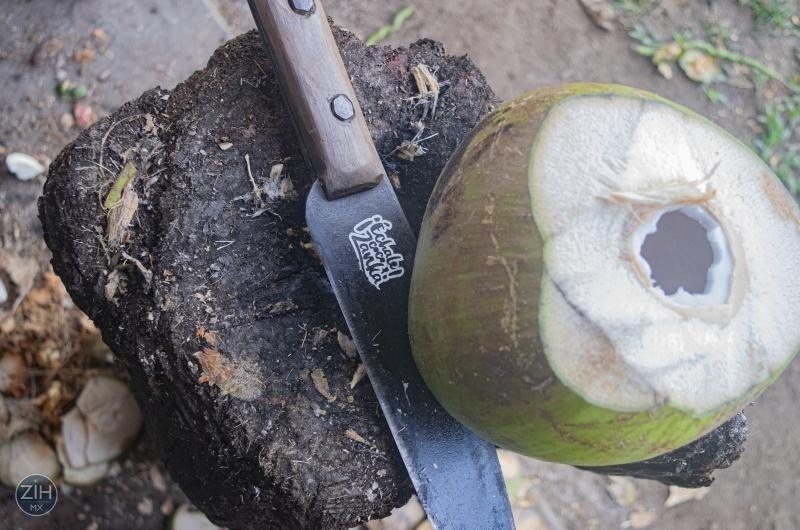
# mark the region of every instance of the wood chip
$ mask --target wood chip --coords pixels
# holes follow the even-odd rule
[[[366,370],[364,364],[358,364],[358,365],[352,377],[350,384],[350,389],[352,389],[364,378],[366,374]]]
[[[357,357],[358,353],[356,346],[353,340],[347,335],[340,331],[337,331],[337,340],[340,347],[347,357],[352,359]]]
[[[121,291],[121,283],[123,276],[120,271],[115,269],[108,276],[104,289],[104,293],[106,300],[114,302],[117,293]]]
[[[324,372],[320,367],[311,372],[311,378],[314,386],[319,393],[330,403],[336,400],[336,397],[330,391],[328,382]]]
[[[415,97],[417,104],[423,104],[423,114],[421,120],[426,118],[430,109],[431,118],[434,119],[440,91],[440,86],[436,77],[425,64],[421,63],[411,68],[411,72],[414,78],[419,95]]]
[[[350,429],[345,431],[345,436],[349,439],[362,444],[372,447],[372,444],[370,443],[354,430]]]

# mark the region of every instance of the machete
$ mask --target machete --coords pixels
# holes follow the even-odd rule
[[[416,241],[382,165],[319,0],[248,0],[262,37],[269,50],[306,157],[317,174],[306,202],[306,220],[313,240],[420,501],[435,529],[509,529],[515,527],[495,449],[446,413],[425,385],[411,357],[407,326],[407,302]]]

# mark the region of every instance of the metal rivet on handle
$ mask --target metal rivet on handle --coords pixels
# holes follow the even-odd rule
[[[304,15],[309,15],[313,13],[315,9],[315,5],[314,0],[289,0],[289,4],[293,11],[299,14]]]
[[[347,121],[353,118],[355,114],[355,110],[352,101],[344,94],[337,94],[331,101],[331,109],[335,117],[342,121]]]

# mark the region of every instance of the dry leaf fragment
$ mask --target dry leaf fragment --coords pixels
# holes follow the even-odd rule
[[[38,269],[36,261],[30,258],[23,258],[4,252],[6,251],[0,250],[0,281],[2,281],[5,289],[5,300],[0,302],[0,320],[14,311],[22,302],[30,292],[34,282]]]
[[[421,156],[427,153],[428,149],[421,143],[432,138],[439,134],[435,133],[423,138],[422,135],[425,129],[425,124],[421,121],[411,123],[412,129],[416,130],[414,137],[410,140],[405,140],[391,153],[397,153],[398,158],[410,161],[413,161],[415,157]]]
[[[79,64],[84,65],[89,63],[93,61],[95,53],[93,47],[86,45],[82,48],[78,49],[74,51],[73,56],[74,61]]]
[[[195,353],[203,371],[202,375],[198,378],[198,382],[217,386],[223,393],[245,401],[251,401],[260,397],[263,391],[264,383],[258,376],[259,368],[257,364],[250,361],[234,363],[224,358],[220,352],[214,348],[205,347],[203,350]]]
[[[284,164],[276,164],[271,167],[269,176],[263,187],[264,192],[270,200],[292,200],[298,197],[292,182],[287,176],[283,174],[284,168]]]
[[[349,439],[362,444],[372,447],[372,445],[358,433],[355,430],[349,429],[345,431],[345,436]]]
[[[117,293],[121,291],[121,282],[123,278],[122,274],[118,269],[114,269],[108,276],[104,290],[104,294],[107,301],[113,302]]]
[[[330,403],[336,400],[336,397],[330,391],[328,382],[324,372],[320,367],[311,372],[311,378],[314,386],[319,393]]]
[[[345,354],[349,358],[355,358],[358,354],[356,346],[353,340],[347,335],[340,331],[337,331],[337,340],[339,345],[341,349]]]
[[[612,6],[607,3],[603,0],[578,0],[585,13],[596,26],[607,31],[611,31],[614,27],[613,23],[616,19],[616,14]]]
[[[270,316],[271,315],[279,315],[287,313],[298,309],[298,306],[291,300],[285,300],[274,303],[268,306]]]
[[[690,49],[683,53],[678,61],[679,65],[689,79],[701,83],[706,84],[722,79],[722,73],[721,68],[717,59],[699,50]]]
[[[207,343],[207,344],[213,348],[216,348],[220,343],[217,331],[208,330],[203,326],[199,326],[196,330],[196,336]]]
[[[327,329],[317,327],[313,329],[313,334],[311,342],[312,348],[316,349],[317,348],[326,342],[331,331]]]
[[[411,72],[414,78],[419,95],[415,97],[417,104],[423,104],[423,114],[421,120],[424,120],[427,116],[429,109],[431,114],[432,119],[434,119],[440,91],[440,86],[436,77],[428,68],[426,64],[421,63],[411,68]]]
[[[144,115],[145,119],[145,125],[143,131],[147,134],[154,134],[156,131],[156,127],[153,116],[148,113]]]
[[[668,496],[664,504],[665,508],[669,508],[689,501],[702,500],[710,491],[710,487],[696,488],[684,488],[676,486],[670,486]]]
[[[671,80],[673,77],[673,70],[671,64],[667,62],[658,63],[656,67],[659,73],[666,79]]]
[[[357,367],[352,377],[350,384],[350,389],[352,389],[364,378],[366,374],[366,370],[364,365],[360,363]]]
[[[231,379],[233,370],[231,366],[222,356],[219,351],[213,348],[206,347],[202,350],[194,354],[198,360],[204,373],[199,377],[198,382],[213,385],[221,386]]]

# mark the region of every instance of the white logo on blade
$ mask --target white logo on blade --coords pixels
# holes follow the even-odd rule
[[[403,260],[403,256],[394,250],[395,240],[388,234],[392,227],[392,223],[379,215],[374,215],[355,225],[349,236],[350,241],[355,251],[359,261],[359,267],[365,274],[369,282],[379,290],[380,285],[392,279],[403,276],[405,270],[400,264]]]

